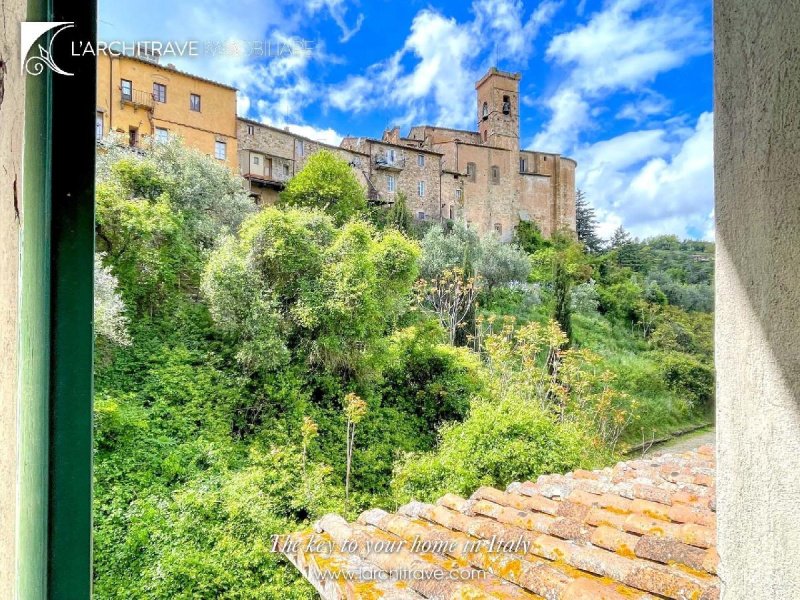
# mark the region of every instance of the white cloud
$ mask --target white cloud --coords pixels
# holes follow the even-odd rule
[[[562,1],[548,0],[542,1],[529,17],[527,21],[524,20],[524,3],[518,0],[474,0],[472,8],[475,15],[475,20],[471,27],[472,31],[486,40],[487,46],[496,60],[503,58],[515,59],[523,63],[526,62],[532,51],[532,45],[542,26],[550,22],[563,3]]]
[[[285,126],[292,132],[311,139],[334,146],[338,146],[344,136],[330,128],[319,129],[309,125],[300,125],[290,124]]]
[[[663,96],[654,92],[650,92],[644,96],[626,104],[618,111],[616,118],[619,119],[631,120],[638,125],[645,121],[649,118],[654,116],[663,114],[669,109],[671,104],[669,100]]]
[[[544,103],[553,112],[550,121],[533,140],[533,146],[539,149],[569,153],[588,126],[585,110],[571,110],[571,106],[581,107],[590,101],[595,104],[610,94],[621,91],[640,92],[661,73],[678,67],[694,56],[710,50],[710,34],[704,28],[699,15],[694,8],[683,9],[670,2],[660,3],[642,0],[613,0],[601,11],[592,15],[588,22],[554,37],[548,47],[546,55],[549,60],[563,69],[565,74],[563,81]]]
[[[331,88],[328,95],[328,105],[339,110],[364,111],[380,107],[400,108],[405,113],[394,122],[398,125],[405,125],[422,120],[431,120],[442,126],[467,127],[475,124],[474,83],[490,64],[505,58],[524,63],[532,52],[532,44],[542,25],[552,19],[562,2],[544,0],[525,21],[522,0],[475,0],[472,5],[473,19],[462,23],[433,9],[423,9],[414,16],[409,34],[402,48],[386,59],[370,66],[364,74],[350,76],[343,82]]]
[[[687,134],[684,128],[647,130],[632,132],[587,146],[575,153],[579,164],[578,187],[586,191],[588,199],[596,209],[601,224],[599,234],[607,238],[620,223],[635,235],[642,237],[670,233],[688,237],[699,233],[707,238],[713,235],[713,113],[702,113],[698,119],[693,130]]]
[[[306,3],[306,8],[311,16],[321,10],[326,9],[339,27],[342,33],[340,40],[342,43],[349,41],[360,29],[363,23],[364,15],[360,13],[356,18],[355,24],[351,26],[347,24],[346,19],[348,9],[345,0],[308,0]]]
[[[551,117],[544,130],[537,134],[534,139],[531,147],[541,151],[564,152],[566,148],[572,148],[578,141],[579,134],[591,126],[590,110],[589,103],[578,91],[566,85],[557,91],[544,103],[551,112]]]

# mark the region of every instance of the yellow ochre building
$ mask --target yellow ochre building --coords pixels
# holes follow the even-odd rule
[[[99,140],[110,133],[124,134],[132,147],[138,147],[149,138],[164,140],[179,135],[187,145],[226,163],[233,170],[238,170],[236,89],[232,87],[177,70],[173,65],[161,65],[157,60],[140,56],[116,56],[100,55],[98,59],[96,132]]]

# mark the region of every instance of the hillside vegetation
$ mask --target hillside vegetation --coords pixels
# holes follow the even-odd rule
[[[582,204],[579,241],[566,234],[544,241],[532,225],[521,224],[514,244],[503,244],[456,224],[414,224],[401,196],[390,210],[369,208],[349,169],[325,152],[310,158],[297,185],[289,185],[277,207],[255,208],[234,175],[213,160],[170,141],[140,155],[110,148],[100,159],[97,190],[98,250],[96,271],[95,592],[98,598],[226,598],[230,599],[313,598],[315,593],[271,547],[271,535],[300,529],[328,511],[353,517],[369,506],[395,507],[397,503],[537,477],[541,473],[607,465],[631,443],[703,419],[713,401],[710,325],[713,245],[664,237],[637,242],[619,230],[607,247],[595,238],[591,210]]]

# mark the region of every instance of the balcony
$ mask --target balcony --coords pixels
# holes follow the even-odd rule
[[[400,158],[387,154],[379,154],[374,157],[374,166],[378,169],[382,169],[390,171],[401,171],[405,166],[405,158]]]
[[[151,111],[154,109],[155,100],[153,95],[151,92],[134,89],[124,89],[120,87],[121,97],[121,103],[132,105],[134,109],[141,108]]]
[[[290,176],[286,176],[282,173],[275,172],[264,174],[266,173],[258,173],[248,172],[241,175],[252,184],[262,187],[266,187],[274,189],[281,190],[285,188],[286,183],[290,178]]]

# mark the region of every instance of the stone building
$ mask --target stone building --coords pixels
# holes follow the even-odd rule
[[[426,149],[440,153],[442,158],[441,218],[462,218],[482,232],[496,231],[503,239],[510,239],[519,221],[534,221],[547,237],[561,229],[575,231],[575,176],[576,162],[561,155],[520,149],[519,74],[506,72],[493,68],[476,84],[477,131],[457,130],[426,125],[412,127],[408,137],[401,138],[397,129],[386,132],[383,137],[419,150]]]
[[[492,69],[477,83],[477,131],[465,131],[425,125],[412,127],[407,137],[401,136],[399,127],[386,131],[380,139],[365,137],[345,137],[338,148],[284,130],[242,118],[238,120],[239,166],[252,194],[261,202],[272,203],[289,178],[302,168],[308,156],[323,148],[330,150],[351,164],[373,203],[391,205],[400,192],[405,193],[411,213],[419,220],[463,220],[481,233],[496,232],[503,240],[510,240],[519,221],[534,221],[547,237],[562,229],[575,231],[575,161],[555,154],[520,149],[519,74]]]
[[[244,118],[237,118],[237,131],[239,151],[239,171],[246,181],[249,192],[259,204],[272,204],[277,200],[279,192],[285,187],[286,182],[305,166],[308,157],[320,150],[327,150],[349,163],[354,170],[360,182],[365,188],[369,188],[367,171],[369,160],[368,154],[320,142],[291,132],[287,129],[282,129]]]

